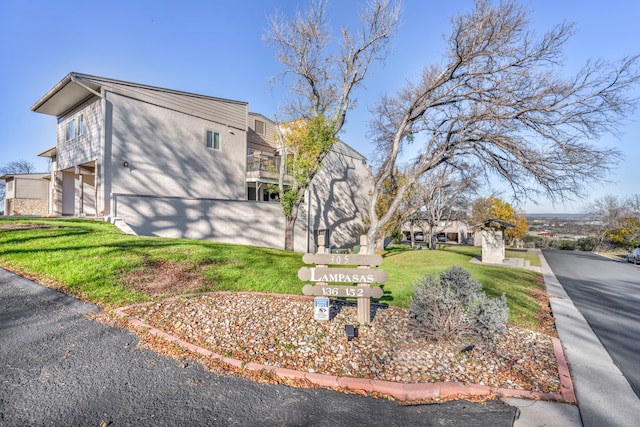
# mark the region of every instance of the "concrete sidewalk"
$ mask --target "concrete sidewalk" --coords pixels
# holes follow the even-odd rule
[[[580,312],[575,306],[554,274],[540,250],[540,258],[542,262],[542,272],[549,297],[551,307],[559,337],[563,345],[565,354],[568,361],[579,406],[546,402],[536,402],[514,399],[505,399],[506,403],[518,407],[521,412],[519,419],[513,425],[517,427],[544,426],[581,426],[589,427],[614,426],[640,426],[640,401],[595,334]]]

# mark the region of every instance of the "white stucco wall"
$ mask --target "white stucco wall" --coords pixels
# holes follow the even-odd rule
[[[311,211],[310,222],[312,230],[329,229],[328,247],[349,248],[359,243],[359,238],[363,231],[363,221],[368,215],[369,194],[373,187],[372,175],[369,168],[364,164],[362,159],[332,152],[326,157],[320,170],[314,179],[311,188]]]
[[[196,198],[239,200],[245,200],[246,131],[229,128],[225,125],[111,93],[107,93],[108,111],[111,131],[107,134],[107,149],[108,161],[104,168],[110,172],[109,181],[110,193]],[[220,136],[220,150],[205,147],[206,130],[218,132]]]
[[[233,201],[159,197],[117,196],[114,205],[116,216],[124,220],[137,234],[210,240],[231,243],[278,248],[284,248],[284,219],[281,206],[275,203],[264,203],[249,201]],[[296,223],[296,243],[298,251],[304,251],[306,227],[304,218]]]

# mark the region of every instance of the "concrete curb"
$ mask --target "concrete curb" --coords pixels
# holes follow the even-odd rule
[[[554,352],[558,366],[558,373],[561,383],[561,393],[545,393],[516,389],[500,388],[474,384],[453,382],[413,383],[401,383],[371,379],[348,377],[341,377],[317,373],[312,373],[260,364],[224,357],[206,349],[185,341],[149,325],[134,317],[127,314],[128,309],[155,304],[151,302],[131,305],[114,309],[113,312],[125,319],[134,327],[146,329],[148,333],[174,343],[189,351],[218,360],[236,368],[254,371],[262,371],[271,372],[279,377],[297,380],[303,379],[319,387],[338,388],[346,388],[371,393],[378,393],[391,396],[398,400],[405,401],[419,401],[450,398],[479,397],[494,395],[512,398],[536,400],[543,400],[575,404],[576,400],[566,358],[559,339],[553,337]],[[170,301],[191,296],[211,294],[216,293],[203,293],[168,298],[164,301]],[[312,297],[292,295],[306,300]],[[276,294],[263,294],[273,296]]]

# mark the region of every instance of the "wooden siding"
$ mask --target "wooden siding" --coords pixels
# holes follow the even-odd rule
[[[100,157],[100,145],[102,129],[104,123],[100,98],[94,97],[88,102],[80,106],[65,116],[58,118],[57,135],[57,169],[62,170],[93,161]],[[84,115],[84,133],[66,141],[66,125],[73,118],[77,119],[81,114]]]
[[[274,122],[259,114],[253,113],[248,113],[248,121],[247,144],[249,148],[265,153],[273,154],[277,151],[276,146],[276,141],[275,136],[276,130]],[[264,127],[265,131],[264,134],[257,133],[255,129],[255,120],[263,121],[265,125]]]
[[[217,98],[160,88],[88,76],[83,76],[82,80],[101,85],[103,94],[105,90],[165,108],[177,111],[244,131],[247,129],[247,118],[248,110],[247,103]]]

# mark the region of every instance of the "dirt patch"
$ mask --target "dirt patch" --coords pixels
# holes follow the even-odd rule
[[[47,229],[52,228],[52,226],[43,224],[33,224],[21,222],[9,222],[0,224],[0,229],[5,230],[19,231],[20,230],[43,229]]]
[[[200,264],[172,261],[161,260],[159,261],[149,260],[144,263],[143,267],[139,270],[126,273],[122,279],[124,285],[131,289],[144,292],[152,296],[185,294],[201,290],[212,284],[205,279],[202,273],[203,267],[208,264]]]
[[[555,321],[552,314],[549,299],[543,277],[539,274],[537,281],[537,285],[536,289],[529,292],[530,296],[535,299],[542,311],[534,318],[539,322],[539,326],[536,330],[550,336],[557,337],[557,332],[555,326]]]

